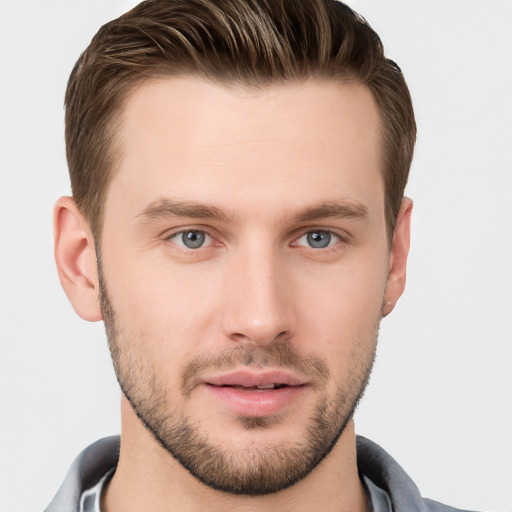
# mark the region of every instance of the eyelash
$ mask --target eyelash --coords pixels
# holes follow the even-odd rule
[[[331,249],[332,247],[345,240],[342,236],[329,229],[309,229],[293,240],[290,244],[291,247],[303,247],[316,251]],[[195,252],[199,249],[205,249],[211,246],[216,239],[205,230],[189,228],[174,232],[165,237],[165,241],[171,242],[183,250]],[[299,241],[303,238],[315,234],[320,234],[328,237],[327,245],[318,247],[314,247],[308,244],[310,243],[300,244]],[[193,233],[199,237],[203,236],[205,241],[196,247],[187,247],[184,243],[180,243],[176,241],[185,234],[191,234]],[[224,245],[218,241],[215,245],[220,246]],[[324,241],[321,237],[318,243],[322,243]],[[195,240],[191,240],[193,244]]]
[[[311,249],[316,250],[329,249],[338,243],[342,241],[341,236],[334,232],[330,230],[326,229],[313,229],[305,232],[299,237],[292,242],[292,246],[296,247],[297,246],[305,247]],[[299,242],[302,238],[306,237],[306,239],[312,234],[320,234],[328,237],[327,245],[322,247],[312,247],[309,243],[306,245],[300,245]],[[312,242],[309,239],[308,242]],[[323,241],[321,239],[321,244]]]
[[[214,239],[207,231],[199,229],[186,229],[176,232],[172,233],[165,238],[166,241],[173,243],[178,246],[185,250],[194,251],[198,249],[208,247]],[[172,240],[177,240],[179,236],[183,236],[185,234],[189,234],[193,233],[204,236],[206,245],[204,243],[197,247],[188,247],[183,243],[178,243]],[[211,241],[208,243],[208,239]]]

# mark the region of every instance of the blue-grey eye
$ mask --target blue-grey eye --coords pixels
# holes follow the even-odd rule
[[[188,230],[177,233],[170,238],[175,244],[183,247],[189,249],[197,249],[203,247],[205,244],[210,243],[211,236],[203,231],[197,230]]]
[[[331,246],[338,241],[339,241],[339,237],[331,231],[321,230],[313,230],[315,231],[310,231],[301,236],[297,241],[296,244],[301,246],[305,246],[316,249],[322,249]]]
[[[200,231],[189,231],[182,233],[182,240],[184,245],[189,248],[194,249],[201,247],[205,241],[205,233]]]
[[[315,231],[307,233],[307,244],[313,248],[323,248],[327,247],[330,243],[331,239],[331,233],[326,231]]]

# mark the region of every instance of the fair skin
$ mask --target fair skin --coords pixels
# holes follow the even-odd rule
[[[354,427],[349,408],[336,405],[341,396],[355,402],[373,357],[379,319],[390,313],[404,289],[412,202],[404,199],[390,249],[386,233],[377,105],[365,86],[313,81],[252,89],[240,85],[229,89],[195,78],[164,78],[145,83],[128,98],[119,133],[120,149],[119,169],[108,188],[101,242],[102,274],[115,317],[118,377],[132,404],[123,397],[120,463],[103,499],[104,511],[194,511],[205,510],[366,511],[366,498],[357,473]],[[227,454],[242,474],[277,449],[285,453],[303,450],[311,420],[323,405],[338,430],[344,417],[349,421],[329,453],[294,484],[267,494],[230,494],[205,485],[159,444],[135,414],[133,404],[151,422],[150,412],[174,427],[183,419],[218,452]],[[56,258],[61,282],[77,313],[91,322],[102,319],[95,245],[89,226],[71,198],[60,198],[55,210]],[[304,364],[281,364],[272,354],[275,347],[284,347],[302,361],[315,361],[320,371]],[[184,367],[206,356],[217,363],[196,367],[189,380],[183,380]]]

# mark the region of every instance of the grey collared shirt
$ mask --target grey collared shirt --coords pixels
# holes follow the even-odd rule
[[[95,485],[90,488],[85,490],[80,497],[79,512],[101,512],[101,498],[104,490],[107,484],[110,480],[114,472],[115,468],[111,468]],[[368,500],[368,512],[392,512],[392,506],[388,494],[372,482],[362,474],[362,481],[366,491]]]
[[[372,512],[465,512],[422,497],[414,483],[397,462],[384,450],[368,439],[357,436],[357,450],[358,468],[370,502]],[[115,470],[118,460],[120,439],[118,435],[98,441],[83,451],[73,463],[61,487],[45,512],[100,512],[101,496],[103,489]]]

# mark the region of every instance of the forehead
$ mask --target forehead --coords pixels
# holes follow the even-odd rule
[[[265,202],[301,201],[338,199],[346,194],[359,202],[376,202],[372,195],[384,196],[380,167],[380,127],[378,110],[372,94],[365,86],[313,80],[305,82],[280,84],[258,89],[241,86],[224,87],[196,78],[164,78],[143,83],[128,99],[123,112],[119,134],[121,150],[119,170],[111,183],[110,196],[118,187],[138,196],[140,201],[157,199],[157,195],[174,197],[179,193],[189,199],[208,202],[235,200],[232,194],[244,194],[248,200],[257,193],[265,195]],[[334,197],[309,197],[315,194]]]

